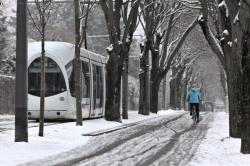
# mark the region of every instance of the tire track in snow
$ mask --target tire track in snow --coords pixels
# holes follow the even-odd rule
[[[177,133],[173,136],[172,137],[171,141],[167,143],[164,147],[153,156],[145,161],[137,164],[136,165],[140,166],[153,165],[182,166],[189,162],[199,145],[202,140],[205,136],[208,128],[208,124],[212,119],[212,115],[210,114],[206,114],[199,124],[194,124],[189,128]]]
[[[167,126],[158,128],[133,139],[129,140],[125,143],[121,144],[112,150],[85,160],[75,165],[93,166],[98,165],[102,166],[110,165],[115,166],[126,165],[137,165],[141,166],[156,165],[168,166],[175,165],[186,165],[182,164],[189,161],[199,144],[202,138],[205,136],[208,124],[211,119],[211,115],[207,114],[200,124],[194,125],[192,120],[188,117],[182,117],[175,120]],[[168,133],[164,135],[164,130],[168,129]],[[154,141],[154,139],[158,139],[158,141]],[[156,138],[159,137],[164,137],[162,138]],[[151,138],[150,133],[152,133]],[[197,140],[198,136],[200,138]],[[147,141],[146,143],[142,141]],[[179,155],[178,153],[183,154]],[[184,144],[181,143],[184,142]]]
[[[139,124],[123,130],[95,137],[95,138],[91,140],[89,144],[85,145],[82,147],[77,148],[71,151],[42,160],[22,164],[26,166],[29,165],[35,166],[33,165],[40,165],[46,163],[46,166],[53,165],[63,166],[74,165],[78,165],[78,164],[83,162],[84,161],[88,161],[92,159],[107,153],[128,142],[146,134],[148,131],[152,131],[154,130],[156,131],[163,126],[175,121],[179,119],[185,115],[185,114],[181,113],[181,114],[174,115],[174,116],[162,117],[158,119],[148,120],[147,122],[143,122],[143,124]],[[103,142],[103,139],[109,139],[109,141]]]

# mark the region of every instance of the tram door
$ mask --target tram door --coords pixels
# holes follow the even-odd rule
[[[82,91],[81,95],[82,93],[82,104],[83,114],[89,114],[91,100],[90,102],[90,67],[89,62],[83,61],[82,62],[82,85],[81,87]],[[85,115],[88,116],[90,115]]]
[[[102,66],[100,66],[96,64],[92,64],[93,82],[93,103],[92,101],[93,109],[92,107],[93,113],[94,115],[91,116],[101,116],[103,112],[103,80],[103,73]]]

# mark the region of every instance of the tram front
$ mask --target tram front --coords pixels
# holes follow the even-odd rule
[[[46,57],[45,64],[45,106],[44,119],[62,119],[66,118],[73,119],[75,115],[69,115],[68,108],[67,110],[68,105],[68,101],[66,83],[62,71],[56,61],[49,57]],[[42,58],[38,57],[29,64],[28,71],[28,119],[39,119],[40,111],[40,98],[41,72],[40,66]]]

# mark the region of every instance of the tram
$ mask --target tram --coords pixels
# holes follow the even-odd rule
[[[74,45],[63,42],[46,42],[45,45],[45,84],[45,106],[44,119],[76,119],[76,104],[74,84],[74,77],[73,62],[75,49]],[[81,105],[82,107],[82,114],[83,118],[95,118],[104,116],[105,108],[105,96],[106,92],[105,85],[105,65],[107,61],[107,58],[98,54],[89,51],[81,48],[82,77],[81,83],[82,99]],[[41,46],[41,42],[28,43],[28,119],[39,119],[40,111],[40,68]]]

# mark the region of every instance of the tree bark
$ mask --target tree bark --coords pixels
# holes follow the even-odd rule
[[[26,23],[27,25],[26,19],[27,13],[26,15],[27,7],[27,0],[20,0],[18,1],[17,2],[17,21],[16,30],[17,32],[16,39],[16,82],[15,87],[16,91],[15,98],[15,142],[28,142],[28,129],[27,108],[27,55],[27,32]]]
[[[110,58],[106,66],[107,72],[106,77],[107,75],[107,79],[106,88],[107,88],[106,95],[105,114],[105,119],[111,121],[116,121],[120,122],[121,121],[120,112],[120,103],[121,77],[121,67],[119,63],[116,63],[120,61],[119,60],[117,56],[115,51],[114,50],[110,52],[109,51]]]
[[[42,39],[41,46],[42,44],[41,49],[42,47],[41,57],[40,68],[41,72],[40,81],[40,111],[39,128],[39,136],[43,136],[44,130],[44,119],[45,103],[45,48],[44,31],[45,33],[44,28],[45,28],[43,24],[42,31],[42,35],[43,33]],[[44,16],[42,16],[42,20],[44,21]]]
[[[132,43],[132,37],[134,32],[136,28],[136,24],[138,16],[138,10],[141,0],[134,1],[134,3],[131,3],[131,8],[128,14],[128,17],[126,21],[125,26],[123,33],[123,37],[122,38],[120,23],[122,7],[125,5],[122,1],[113,1],[99,0],[100,4],[104,13],[105,18],[110,41],[110,48],[108,49],[109,59],[106,66],[107,68],[107,93],[106,97],[105,116],[106,120],[115,121],[121,121],[120,114],[120,97],[122,69],[124,61],[124,56],[126,52],[124,48],[130,48],[130,44]]]
[[[243,93],[242,110],[243,108],[242,117],[242,122],[241,126],[242,131],[241,138],[242,138],[241,143],[241,152],[244,154],[250,154],[250,74],[249,76],[250,70],[250,38],[248,40],[248,46],[244,46],[242,47],[246,47],[242,49],[247,49],[248,55],[245,55],[245,57],[243,53],[243,60],[242,58],[243,66],[243,87],[242,91]],[[250,36],[250,34],[248,34],[249,38]],[[246,48],[247,47],[249,48]]]
[[[45,17],[44,13],[42,14],[41,15],[41,33],[42,37],[41,46],[41,60],[40,65],[41,70],[40,81],[40,111],[39,128],[39,136],[43,136],[44,134],[44,120],[45,102]],[[44,0],[42,1],[43,5],[42,11],[45,11],[44,6]]]
[[[129,59],[129,48],[126,48],[125,51],[126,53],[124,55],[124,62],[123,67],[122,82],[123,80],[122,87],[123,87],[122,94],[122,118],[124,119],[128,119],[128,75]]]
[[[177,106],[176,101],[176,94],[177,96],[176,91],[176,79],[172,79],[170,82],[170,108],[172,109],[176,109]]]
[[[166,102],[166,90],[167,84],[166,75],[165,75],[162,82],[162,109],[165,110],[167,109]]]
[[[232,43],[232,46],[228,43],[233,41],[236,37],[235,35],[237,32],[236,28],[235,28],[233,20],[237,13],[237,9],[238,3],[235,1],[226,4],[230,6],[228,6],[230,11],[230,15],[228,17],[227,12],[225,7],[221,7],[220,9],[221,19],[221,23],[222,29],[228,30],[229,31],[229,35],[225,35],[223,36],[224,38],[221,43],[220,43],[224,53],[225,64],[226,74],[227,74],[229,103],[229,132],[230,136],[236,138],[240,138],[241,134],[240,122],[241,106],[241,98],[242,94],[241,89],[242,81],[241,77],[242,77],[241,69],[242,71],[241,60],[241,52],[237,53],[237,50],[241,50],[242,49],[236,47],[238,46],[234,43]]]
[[[221,38],[221,43],[218,42],[208,26],[208,11],[207,2],[204,0],[200,0],[202,5],[202,12],[203,18],[198,21],[204,34],[210,46],[215,53],[219,59],[227,75],[227,81],[229,101],[229,135],[236,138],[240,138],[239,115],[241,103],[241,70],[240,57],[234,51],[236,50],[235,45],[232,40],[235,39],[233,29],[234,24],[233,21],[233,17],[236,15],[237,11],[232,8],[237,8],[238,4],[236,1],[230,1],[229,5],[230,15],[227,15],[227,9],[223,7],[220,8],[221,23],[222,29],[227,30],[229,34],[224,35],[222,40]],[[231,41],[232,45],[229,45]]]
[[[151,91],[150,93],[151,99],[150,108],[150,112],[155,113],[159,112],[158,111],[158,94],[160,86],[161,78],[160,80],[157,76],[155,77],[152,76],[151,79],[151,89],[150,87]]]
[[[81,70],[81,64],[80,55],[81,43],[80,24],[80,13],[79,15],[80,7],[79,0],[74,0],[75,16],[75,49],[74,68],[74,72],[75,88],[76,106],[76,125],[78,125],[82,126],[82,112],[81,103],[82,99],[81,94],[81,75],[82,77]]]
[[[241,116],[242,120],[241,129],[242,130],[241,135],[242,140],[241,145],[241,152],[244,154],[250,154],[250,74],[249,76],[250,70],[250,0],[247,0],[243,2],[239,8],[239,15],[238,15],[241,25],[236,27],[241,29],[242,30],[237,33],[238,40],[239,40],[243,43],[239,43],[241,47],[242,48],[240,53],[242,53],[242,95],[242,112]]]
[[[150,45],[148,41],[146,41],[144,46],[141,46],[141,49],[142,55],[140,59],[140,72],[139,76],[140,82],[140,88],[139,105],[139,114],[145,115],[149,115],[149,110],[150,112],[149,106],[146,106],[146,103],[149,99],[148,95],[149,91],[150,90],[146,88],[150,85],[145,85],[148,84],[149,84],[147,80],[147,69],[148,71],[147,65],[148,59],[147,61],[149,55]]]

